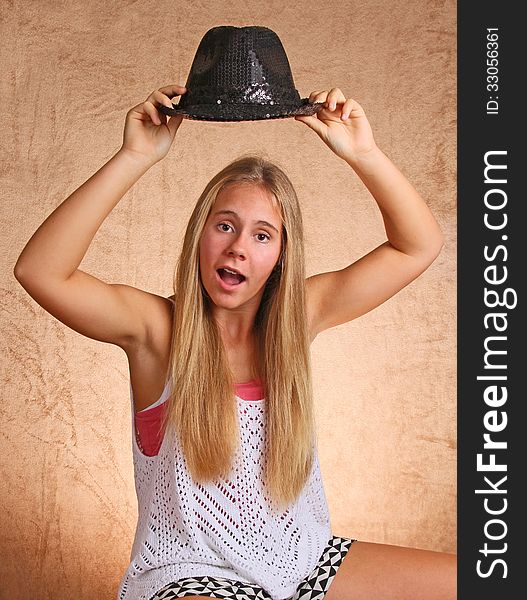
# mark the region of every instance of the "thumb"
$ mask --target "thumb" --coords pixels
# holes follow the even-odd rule
[[[316,116],[295,116],[295,120],[303,122],[321,136],[323,135],[325,126]]]

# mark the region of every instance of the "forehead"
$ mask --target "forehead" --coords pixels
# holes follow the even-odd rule
[[[218,194],[211,210],[211,216],[220,210],[231,210],[237,213],[238,217],[242,219],[263,219],[267,220],[278,228],[281,222],[281,214],[278,202],[273,194],[264,187],[256,184],[243,182],[229,185],[223,188]]]

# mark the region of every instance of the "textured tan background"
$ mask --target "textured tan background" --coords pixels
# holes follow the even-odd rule
[[[11,271],[25,243],[48,214],[120,148],[126,111],[162,84],[184,83],[198,43],[205,31],[216,25],[265,25],[277,32],[285,46],[300,95],[335,86],[364,105],[379,144],[423,194],[445,232],[446,246],[431,268],[398,295],[365,317],[322,333],[312,345],[320,456],[334,533],[364,540],[454,552],[456,544],[455,202],[456,46],[455,4],[452,0],[340,1],[266,2],[122,1],[2,2],[1,61],[1,126],[3,142],[1,169],[2,380],[0,474],[2,480],[0,598],[114,599],[119,579],[126,568],[136,521],[126,355],[119,348],[93,341],[67,328],[39,307],[16,282]],[[170,296],[173,268],[192,205],[210,177],[243,151],[263,151],[287,170],[302,200],[306,230],[308,274],[342,268],[385,240],[381,220],[374,202],[347,164],[337,158],[304,123],[287,121],[223,124],[184,121],[167,158],[150,170],[122,200],[100,229],[80,267],[105,281],[126,284]]]

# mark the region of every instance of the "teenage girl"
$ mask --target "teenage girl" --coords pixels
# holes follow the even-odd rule
[[[230,164],[211,180],[197,203],[187,229],[175,280],[175,294],[168,299],[127,285],[105,283],[78,268],[101,224],[126,192],[152,166],[168,154],[183,117],[166,117],[157,107],[186,92],[183,86],[171,85],[159,89],[127,113],[122,147],[106,164],[72,194],[39,227],[18,258],[14,274],[26,291],[49,313],[82,335],[122,347],[129,361],[132,402],[134,463],[140,513],[130,566],[119,587],[120,600],[209,596],[223,585],[221,597],[324,600],[451,599],[456,595],[455,555],[332,537],[328,547],[328,516],[315,453],[310,453],[313,429],[308,346],[320,332],[356,318],[377,307],[423,273],[438,255],[444,242],[438,224],[420,195],[376,144],[363,108],[338,88],[311,92],[309,101],[325,103],[318,115],[294,117],[315,131],[325,144],[357,174],[378,204],[388,240],[344,269],[304,278],[301,213],[294,190],[283,171],[263,159],[246,157]],[[322,558],[335,557],[332,573],[322,566]],[[266,469],[257,452],[268,445]],[[241,451],[237,449],[238,417],[242,434]],[[267,437],[256,426],[267,427]]]

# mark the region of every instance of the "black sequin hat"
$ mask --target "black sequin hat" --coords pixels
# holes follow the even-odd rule
[[[185,86],[187,90],[180,98],[179,103],[171,108],[161,105],[157,108],[165,114],[172,116],[181,114],[190,119],[213,121],[240,121],[284,118],[300,115],[313,115],[323,107],[323,103],[311,103],[308,98],[301,98],[295,87],[288,59],[282,44],[276,33],[266,27],[252,26],[245,27],[219,26],[211,29],[204,35],[197,49]]]

